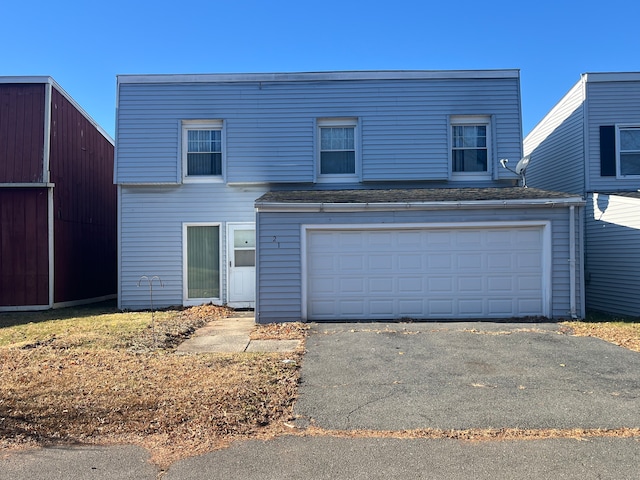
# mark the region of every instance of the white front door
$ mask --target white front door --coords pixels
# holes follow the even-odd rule
[[[228,243],[229,289],[228,302],[229,306],[236,308],[253,308],[255,305],[255,224],[228,224]]]

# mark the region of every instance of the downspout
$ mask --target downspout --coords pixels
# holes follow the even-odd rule
[[[569,237],[570,255],[569,260],[570,298],[570,314],[572,319],[577,319],[576,306],[576,274],[575,270],[576,264],[576,250],[575,211],[575,206],[571,205],[569,212]]]

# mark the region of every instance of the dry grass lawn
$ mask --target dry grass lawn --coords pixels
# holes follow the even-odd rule
[[[174,348],[202,325],[229,315],[231,311],[223,307],[205,306],[156,312],[153,323],[149,312],[118,312],[110,303],[36,313],[0,313],[0,449],[11,449],[60,443],[137,444],[150,450],[153,461],[164,468],[176,460],[226,446],[236,438],[269,438],[279,434],[414,438],[456,438],[464,440],[504,440],[542,438],[581,438],[593,436],[640,436],[639,429],[621,429],[613,431],[561,430],[486,430],[442,431],[430,429],[396,432],[350,431],[329,431],[313,426],[299,432],[287,423],[293,416],[302,351],[291,354],[225,354],[173,355]],[[567,333],[597,337],[640,352],[640,322],[592,315],[586,322],[565,322]],[[253,339],[305,339],[307,325],[299,324],[259,325],[252,334]]]
[[[230,310],[211,306],[156,312],[153,329],[149,312],[119,313],[112,307],[99,306],[39,313],[0,314],[0,450],[57,443],[137,444],[149,448],[156,463],[164,467],[177,459],[225,446],[230,440],[251,436],[269,436],[282,431],[284,422],[291,418],[297,387],[300,354],[223,354],[175,355],[171,352],[181,341],[207,322],[228,315]],[[287,358],[295,358],[296,364],[282,362]]]

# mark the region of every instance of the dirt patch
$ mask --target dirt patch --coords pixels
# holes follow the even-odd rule
[[[250,335],[250,340],[303,340],[306,336],[307,332],[310,327],[306,324],[299,322],[289,322],[291,323],[267,324],[257,325]]]

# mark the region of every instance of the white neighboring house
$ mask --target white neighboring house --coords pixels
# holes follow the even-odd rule
[[[518,176],[500,166],[500,159],[520,160],[522,155],[519,71],[515,70],[401,71],[186,75],[126,75],[118,76],[116,181],[119,193],[119,307],[137,309],[149,308],[148,290],[136,286],[141,275],[161,277],[165,287],[154,289],[154,304],[161,306],[209,303],[255,308],[257,322],[316,320],[563,317],[583,317],[582,238],[578,229],[584,203],[579,195],[520,188]]]
[[[640,72],[626,73],[583,73],[579,80],[524,139],[524,153],[531,156],[531,163],[527,171],[528,185],[582,195],[586,198],[585,219],[585,275],[587,308],[614,314],[640,316]]]

